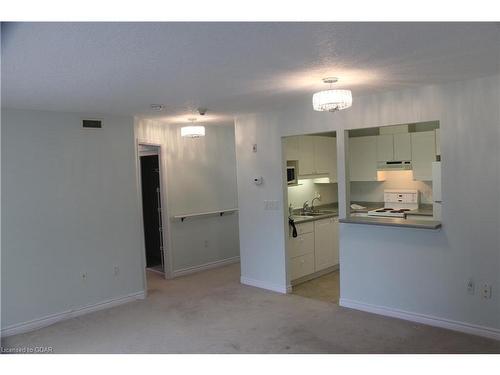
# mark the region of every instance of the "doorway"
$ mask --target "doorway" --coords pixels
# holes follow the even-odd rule
[[[165,266],[164,245],[162,215],[162,199],[160,157],[160,146],[147,145],[139,144],[140,171],[142,205],[146,267],[150,271],[156,272],[165,275]]]
[[[283,169],[283,176],[287,178],[284,193],[284,207],[288,207],[286,214],[285,235],[287,255],[287,275],[292,294],[338,304],[340,292],[339,277],[340,273],[338,215],[337,159],[336,132],[326,133],[311,134],[283,137]]]

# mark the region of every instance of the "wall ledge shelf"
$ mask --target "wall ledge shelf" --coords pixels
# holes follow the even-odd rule
[[[207,216],[216,215],[222,216],[225,214],[236,212],[238,211],[238,208],[232,208],[234,209],[229,209],[213,211],[197,213],[177,215],[173,216],[173,219],[180,219],[182,223],[186,218],[191,218]]]

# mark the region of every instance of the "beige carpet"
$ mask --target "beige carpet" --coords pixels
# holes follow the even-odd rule
[[[147,299],[131,303],[66,321],[29,333],[7,338],[2,343],[5,347],[22,346],[53,346],[55,353],[481,353],[500,352],[500,342],[343,308],[331,303],[309,299],[295,295],[283,295],[239,284],[239,265],[233,265],[168,281],[153,272],[149,276],[150,293]]]
[[[338,304],[340,295],[339,271],[335,271],[330,273],[306,282],[297,285],[293,287],[293,294],[322,301]]]

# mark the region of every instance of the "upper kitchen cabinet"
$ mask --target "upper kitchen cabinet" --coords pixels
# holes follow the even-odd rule
[[[288,137],[284,138],[284,146],[285,150],[286,160],[299,160],[299,137],[297,136],[290,136],[292,137]]]
[[[314,137],[314,154],[315,174],[328,174],[331,180],[336,180],[336,138],[330,137],[316,136],[318,137]]]
[[[423,132],[419,132],[411,133],[411,148],[413,172],[413,179],[423,181],[432,181],[432,164],[436,159],[436,140],[435,131],[427,131]]]
[[[314,155],[314,136],[299,136],[299,143],[298,141],[299,149],[299,176],[303,176],[312,175],[316,174],[315,170]]]
[[[393,138],[394,142],[394,160],[399,161],[407,161],[411,160],[412,156],[411,151],[411,137],[410,133],[401,133],[397,134],[394,134]]]
[[[377,136],[377,161],[385,162],[386,161],[407,161],[411,160],[411,142],[410,133],[400,133],[396,134],[385,134]]]
[[[377,181],[377,136],[365,136],[361,137],[355,137],[349,138],[349,154],[350,176],[350,181]]]
[[[298,136],[298,151],[299,149],[298,163],[299,177],[311,177],[319,175],[323,176],[328,175],[330,178],[331,182],[336,181],[336,138],[323,136]]]
[[[392,134],[388,134],[386,135],[380,135],[376,137],[377,155],[377,161],[390,161],[394,160],[394,142],[393,138],[394,138]]]
[[[438,128],[439,129],[435,129],[435,141],[436,155],[441,155],[440,142],[440,129]]]

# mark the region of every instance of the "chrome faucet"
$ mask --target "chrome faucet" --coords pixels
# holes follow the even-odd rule
[[[311,211],[314,211],[314,201],[316,200],[320,201],[320,198],[318,197],[316,197],[312,199],[311,204]]]
[[[309,211],[310,210],[309,205],[307,200],[303,203],[303,207],[302,209],[303,213],[305,213]]]

